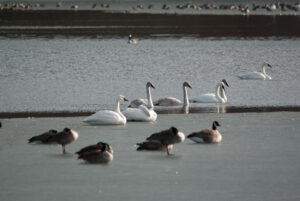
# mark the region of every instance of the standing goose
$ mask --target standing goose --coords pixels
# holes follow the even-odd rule
[[[148,106],[148,108],[153,107],[152,98],[151,94],[150,87],[154,89],[155,89],[155,88],[151,82],[147,82],[146,87],[146,89],[147,99],[143,99],[143,98],[136,99],[132,101],[131,102],[128,107],[133,108],[137,108],[141,105]],[[151,100],[151,103],[148,103],[148,100]]]
[[[126,117],[121,113],[120,108],[120,102],[121,100],[126,101],[128,100],[122,95],[118,95],[120,96],[116,99],[115,109],[114,111],[110,110],[107,110],[99,111],[88,117],[84,119],[84,123],[85,122],[92,125],[120,125],[118,124],[125,125],[126,123]]]
[[[78,139],[79,136],[77,132],[73,130],[68,128],[64,128],[64,130],[60,132],[55,135],[54,135],[48,140],[51,142],[55,142],[61,145],[62,145],[63,153],[64,155],[66,152],[65,147],[68,143],[69,144]]]
[[[273,67],[269,64],[265,62],[264,62],[262,66],[261,67],[261,72],[253,71],[255,72],[249,72],[243,75],[237,77],[241,78],[239,79],[255,80],[263,80],[267,79],[271,80],[272,78],[268,75],[266,73],[265,68],[267,67],[271,68]]]
[[[155,133],[146,139],[147,141],[151,141],[161,143],[162,146],[167,150],[167,154],[170,155],[170,152],[174,144],[179,143],[184,141],[185,137],[183,133],[178,131],[178,129],[174,127],[169,128],[171,129],[164,130],[158,133]]]
[[[147,104],[148,102],[147,107],[144,105],[139,105],[139,107],[135,108],[128,108],[125,110],[123,112],[128,121],[154,121],[157,119],[157,115],[155,111],[154,112],[154,108],[150,91],[150,87],[155,88],[151,82],[148,82],[146,86],[147,92],[147,99],[148,97]]]
[[[39,135],[33,137],[28,140],[28,143],[36,142],[40,142],[46,144],[51,142],[48,140],[52,139],[50,138],[57,134],[57,131],[55,130],[50,130],[46,132]]]
[[[192,88],[188,82],[184,82],[183,85],[183,98],[184,102],[183,102],[176,98],[172,97],[160,98],[162,99],[157,100],[154,104],[154,105],[159,106],[178,106],[183,104],[184,106],[189,105],[188,97],[187,92],[186,86],[187,88],[188,86],[191,90]]]
[[[103,143],[101,149],[97,149],[92,151],[82,153],[82,154],[78,156],[78,159],[82,159],[89,163],[108,163],[112,161],[113,159],[113,152],[110,151],[112,150],[111,148],[107,143]]]
[[[229,87],[228,82],[224,79],[219,83],[217,84],[215,93],[210,93],[202,94],[199,96],[193,97],[189,99],[189,102],[194,103],[226,103],[227,99],[226,94],[225,96],[225,91],[222,91],[223,97],[221,94],[221,90],[224,90],[225,88],[225,84],[228,88]]]
[[[80,155],[85,154],[89,152],[96,151],[96,150],[100,150],[108,143],[103,142],[99,142],[96,144],[87,146],[81,149],[77,152],[75,153],[78,154],[80,157]],[[107,151],[113,154],[114,151],[113,150],[109,144],[108,147]]]
[[[131,44],[137,44],[138,42],[135,38],[134,40],[131,34],[130,34],[128,38],[128,43]]]
[[[214,121],[212,125],[212,129],[206,129],[199,132],[194,132],[186,137],[193,141],[199,143],[217,143],[221,142],[222,138],[222,136],[218,130],[217,131],[217,126],[221,126],[220,125],[217,121]]]

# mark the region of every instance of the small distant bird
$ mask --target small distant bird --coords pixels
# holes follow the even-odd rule
[[[78,159],[82,159],[89,163],[108,163],[112,161],[113,159],[113,152],[111,146],[106,143],[101,143],[101,149],[96,149],[91,151],[85,152],[79,155],[78,158]],[[89,147],[88,149],[90,149]]]
[[[50,130],[46,132],[39,135],[33,137],[28,140],[28,143],[36,142],[40,142],[46,144],[47,144],[51,143],[50,139],[57,134],[57,131],[55,130]]]
[[[135,38],[134,40],[131,34],[130,34],[128,38],[128,43],[131,44],[137,44],[138,42]]]
[[[152,135],[145,140],[153,142],[159,142],[166,150],[168,155],[170,155],[170,152],[174,144],[179,143],[184,141],[185,137],[183,133],[178,131],[178,129],[174,127],[169,128],[171,129],[164,130],[160,132],[152,134]]]
[[[217,143],[221,142],[222,138],[222,136],[218,130],[217,131],[217,126],[222,126],[217,122],[219,121],[214,121],[212,125],[212,129],[206,129],[199,132],[194,132],[186,137],[193,141],[199,143]]]
[[[79,155],[79,156],[87,153],[90,152],[98,150],[100,150],[104,147],[102,146],[108,145],[108,149],[107,151],[113,154],[113,150],[110,145],[106,144],[108,143],[102,142],[101,141],[96,144],[87,146],[81,149],[77,152],[75,153]]]
[[[77,132],[73,130],[68,128],[64,128],[64,130],[51,137],[49,140],[50,142],[54,142],[59,144],[62,145],[63,153],[64,155],[66,152],[65,147],[68,143],[69,144],[78,139],[79,136]]]

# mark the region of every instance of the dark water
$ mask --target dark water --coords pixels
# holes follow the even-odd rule
[[[182,85],[183,81],[189,81],[193,89],[188,91],[189,96],[195,96],[203,93],[214,92],[216,83],[225,77],[231,87],[226,89],[228,100],[227,106],[300,106],[299,63],[300,42],[298,38],[267,38],[237,39],[178,37],[165,37],[161,35],[159,37],[147,38],[139,38],[138,45],[129,45],[126,38],[105,38],[61,37],[57,36],[53,38],[0,38],[0,59],[1,63],[0,72],[0,112],[29,111],[80,111],[87,110],[92,111],[103,109],[112,108],[116,97],[120,94],[124,94],[129,99],[146,96],[145,83],[151,80],[157,88],[151,92],[154,100],[162,97],[171,96],[182,99]],[[272,70],[266,69],[273,79],[268,81],[247,81],[238,79],[237,76],[246,72],[258,70],[264,61],[269,62],[273,66]]]

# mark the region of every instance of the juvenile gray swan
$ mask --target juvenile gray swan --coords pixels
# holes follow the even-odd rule
[[[131,108],[137,108],[141,105],[147,106],[149,109],[152,108],[153,108],[152,98],[150,88],[156,89],[155,88],[154,86],[150,81],[146,83],[146,89],[147,99],[141,98],[135,99],[132,101],[131,102],[128,107]]]
[[[57,133],[57,131],[55,130],[50,130],[46,132],[36,136],[34,136],[28,140],[28,143],[37,142],[47,144],[52,143],[49,141],[51,137],[55,136]]]
[[[62,145],[63,153],[64,155],[66,152],[65,146],[68,144],[69,144],[78,139],[79,136],[77,132],[73,130],[68,128],[64,128],[64,130],[51,137],[49,140],[49,142],[54,142],[59,144]]]
[[[87,162],[90,163],[110,163],[113,159],[113,153],[110,151],[112,150],[110,146],[106,143],[103,143],[101,149],[97,149],[92,151],[86,152],[80,155],[79,155],[78,159],[82,159]]]
[[[185,138],[185,135],[181,132],[179,132],[177,128],[173,127],[169,128],[171,129],[164,130],[160,132],[152,134],[152,135],[145,140],[153,142],[158,142],[162,144],[162,146],[166,148],[167,154],[170,155],[170,152],[174,144],[183,142]]]
[[[186,137],[193,141],[199,143],[217,143],[221,142],[222,138],[222,136],[218,130],[217,131],[217,126],[222,126],[217,122],[219,121],[214,121],[212,125],[212,129],[206,129],[198,132],[194,132]]]

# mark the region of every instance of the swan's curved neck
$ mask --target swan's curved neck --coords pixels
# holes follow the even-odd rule
[[[119,113],[120,114],[121,114],[120,107],[120,99],[117,99],[116,101],[115,108],[115,112]]]
[[[184,106],[188,106],[189,104],[187,92],[187,90],[185,86],[183,88],[183,97],[184,103],[183,104]]]
[[[261,72],[265,75],[267,75],[265,70],[266,66],[264,63],[261,68]]]
[[[220,87],[220,95],[225,101],[226,102],[227,101],[227,97],[224,89]]]
[[[219,101],[223,103],[224,101],[225,100],[221,97],[220,92],[222,84],[221,83],[217,85],[216,90],[216,96]]]
[[[153,109],[154,107],[151,94],[150,89],[150,87],[148,87],[146,88],[147,92],[147,96],[148,102],[147,106],[149,109]]]

